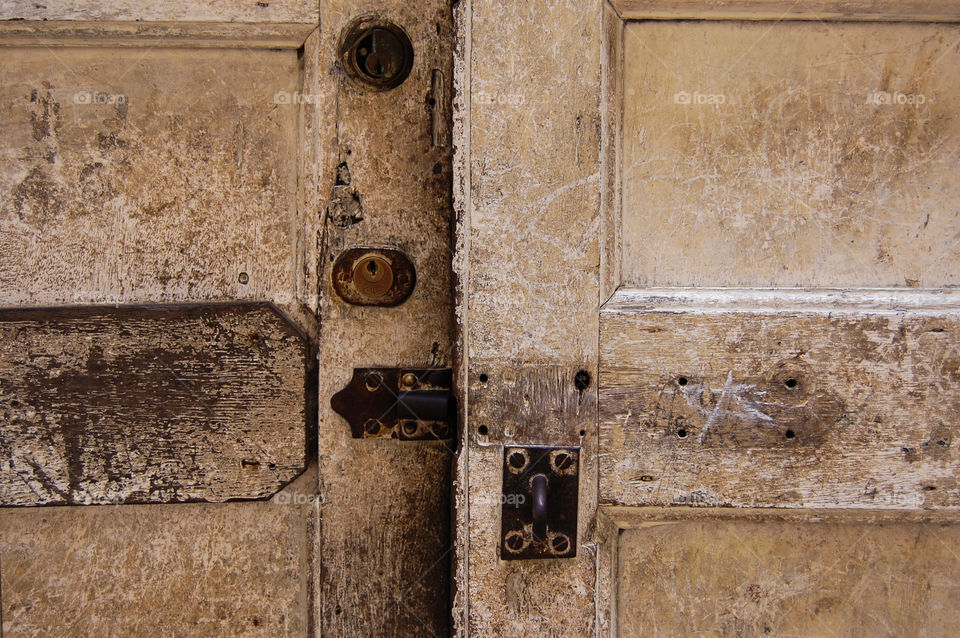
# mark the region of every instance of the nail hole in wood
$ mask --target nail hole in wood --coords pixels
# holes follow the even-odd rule
[[[585,370],[581,370],[576,373],[574,379],[575,387],[581,391],[586,390],[589,386],[591,381],[591,377],[589,373]]]

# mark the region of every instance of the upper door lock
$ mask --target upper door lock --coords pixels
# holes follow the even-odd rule
[[[414,56],[413,48],[409,38],[401,27],[386,21],[366,18],[355,22],[347,31],[340,49],[341,61],[346,72],[355,79],[367,85],[380,90],[388,90],[399,86],[407,77],[412,69]]]

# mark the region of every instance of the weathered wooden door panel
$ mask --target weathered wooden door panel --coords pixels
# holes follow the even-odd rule
[[[960,32],[954,24],[888,22],[880,9],[869,22],[823,21],[814,9],[791,22],[760,12],[749,21],[651,21],[641,5],[626,3],[617,10],[639,21],[610,21],[608,170],[604,269],[609,298],[600,311],[600,507],[665,505],[702,507],[691,514],[616,507],[598,531],[613,554],[601,557],[600,626],[616,635],[670,635],[701,631],[711,635],[836,632],[855,636],[879,627],[890,635],[945,635],[958,607],[946,592],[957,585],[948,565],[956,520],[958,460],[954,451],[958,305],[954,296],[959,215],[954,181],[960,148],[955,77]],[[832,515],[745,515],[744,520],[715,507],[836,508]],[[946,510],[937,526],[905,515],[863,514],[865,508],[886,511]]]
[[[892,635],[950,635],[958,608],[953,598],[959,464],[955,451],[957,308],[955,296],[960,217],[956,179],[960,150],[957,82],[960,5],[947,1],[898,2],[617,0],[558,4],[546,0],[508,8],[491,0],[460,2],[455,202],[458,209],[462,385],[467,413],[458,477],[460,597],[454,613],[462,632],[474,635],[755,635],[888,632]],[[576,560],[500,561],[499,517],[503,445],[567,445],[581,435],[579,549]],[[594,379],[575,404],[556,371],[588,370]],[[792,518],[772,508],[794,508]]]
[[[736,510],[615,508],[607,513],[622,529],[612,551],[617,555],[618,585],[616,596],[618,635],[643,637],[800,635],[805,636],[953,636],[956,619],[955,589],[960,529],[955,517],[922,512],[871,512]]]
[[[222,526],[189,528],[201,536],[219,532],[236,541],[239,566],[251,576],[197,585],[205,600],[194,608],[206,625],[169,624],[171,633],[210,635],[443,635],[449,623],[449,443],[352,440],[349,425],[329,408],[329,397],[347,384],[356,366],[448,367],[453,336],[449,242],[451,23],[449,2],[325,2],[284,1],[257,3],[14,3],[5,8],[0,30],[4,87],[0,92],[0,120],[11,135],[0,144],[4,164],[0,304],[22,306],[92,303],[222,302],[244,300],[272,302],[304,331],[320,360],[318,465],[290,498],[254,504],[192,505],[192,509],[118,508],[159,527],[177,517],[223,517]],[[63,633],[59,602],[27,622],[30,598],[61,581],[57,526],[36,525],[30,538],[36,579],[6,578],[8,561],[19,570],[25,564],[17,537],[27,514],[6,512],[0,561],[6,633]],[[122,634],[125,627],[146,627],[152,606],[129,606],[125,591],[148,598],[174,580],[203,579],[204,549],[200,539],[183,564],[167,549],[125,563],[112,573],[115,586],[102,591],[104,609],[114,603],[121,612],[106,618],[90,599],[76,598],[96,617],[75,630]],[[373,245],[400,249],[416,265],[417,285],[408,301],[395,308],[351,307],[330,288],[330,264],[347,248]],[[372,90],[345,76],[339,49],[346,29],[360,16],[398,23],[414,43],[414,63],[408,80],[392,91]],[[246,622],[237,602],[266,593],[296,602],[290,622]],[[305,534],[308,567],[288,570],[290,557],[262,551],[278,541],[300,543],[295,527]],[[85,532],[65,563],[78,566],[84,554],[101,556],[110,538]],[[83,531],[98,522],[102,510],[73,507],[56,514]],[[79,569],[70,584],[85,592],[95,575]],[[248,477],[278,473],[268,464],[244,465]],[[230,426],[239,427],[270,406],[262,401]],[[308,499],[295,516],[275,509]],[[249,516],[265,523],[253,530],[240,520]],[[123,551],[136,551],[132,537]],[[231,464],[230,453],[216,463]]]
[[[139,503],[255,499],[271,495],[303,471],[307,462],[307,339],[271,306],[258,304],[183,307],[0,310],[0,457],[0,505]]]
[[[46,306],[24,323],[24,311],[6,311],[4,349],[4,501],[90,504],[196,500],[220,501],[268,497],[304,470],[309,455],[307,377],[311,339],[316,338],[316,197],[315,144],[303,142],[316,106],[283,99],[315,81],[310,39],[320,19],[315,4],[284,1],[253,6],[182,3],[7,3],[0,28],[0,119],[4,133],[1,144],[0,304],[9,307]],[[250,503],[5,509],[0,514],[0,586],[4,636],[185,635],[305,636],[312,630],[318,511],[316,473],[268,501]],[[67,315],[51,306],[105,303],[235,302],[271,302],[296,323],[294,327],[265,305],[224,307],[180,314],[88,308]]]
[[[24,508],[4,510],[0,519],[0,582],[4,636],[15,638],[35,636],[145,638],[160,636],[301,637],[311,635],[311,570],[316,561],[316,471],[308,471],[269,502]]]
[[[957,433],[960,319],[954,294],[906,293],[896,291],[836,294],[757,291],[751,300],[748,292],[660,290],[619,293],[601,311],[600,426],[601,467],[600,502],[624,505],[667,505],[847,507],[934,507],[957,505]]]
[[[0,114],[4,134],[0,151],[6,169],[1,178],[3,232],[0,242],[0,303],[26,305],[102,302],[140,302],[265,299],[293,307],[309,278],[303,271],[297,196],[298,106],[276,103],[275,95],[296,94],[302,82],[295,50],[144,48],[61,48],[2,48]]]

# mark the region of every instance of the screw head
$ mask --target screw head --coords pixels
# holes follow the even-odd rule
[[[570,548],[570,539],[564,534],[558,533],[551,541],[551,547],[554,552],[559,554],[566,553]]]
[[[525,542],[522,531],[516,530],[511,530],[505,535],[504,542],[505,547],[512,552],[518,552],[523,549]]]
[[[401,380],[402,386],[405,388],[411,388],[416,385],[418,380],[416,375],[412,373],[405,373]]]
[[[365,430],[368,434],[375,435],[380,432],[381,425],[379,421],[374,419],[369,419],[365,425]]]
[[[554,458],[554,466],[559,470],[564,470],[570,468],[572,464],[572,458],[568,453],[564,452],[558,452]]]

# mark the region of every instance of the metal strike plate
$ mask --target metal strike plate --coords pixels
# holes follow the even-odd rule
[[[415,268],[406,255],[396,249],[359,247],[346,250],[337,258],[332,270],[332,284],[337,295],[346,302],[353,305],[391,307],[403,303],[410,295],[415,287],[416,275]]]
[[[504,448],[501,542],[501,560],[549,558],[571,558],[576,556],[579,477],[579,447],[508,446]]]
[[[449,439],[454,436],[456,419],[456,402],[451,392],[452,370],[445,369],[356,368],[349,384],[331,398],[331,408],[349,421],[353,438],[395,438],[403,440],[428,440]]]

